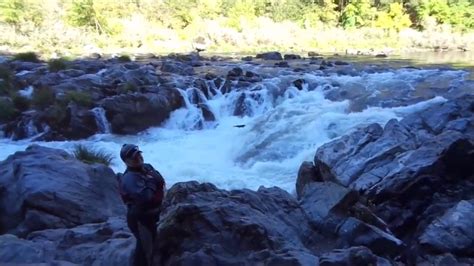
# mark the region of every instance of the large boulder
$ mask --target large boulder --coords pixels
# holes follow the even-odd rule
[[[126,94],[105,98],[100,105],[105,109],[107,118],[111,125],[112,133],[123,134],[134,134],[144,130],[152,126],[158,126],[169,117],[170,113],[184,105],[184,100],[178,91],[173,89],[164,89],[156,93],[143,93]]]
[[[194,71],[193,67],[188,64],[178,61],[166,60],[168,61],[163,62],[163,63],[160,70],[163,72],[171,73],[181,75],[193,75]]]
[[[21,264],[26,263],[48,263],[51,265],[121,265],[125,266],[130,264],[135,243],[135,239],[129,231],[124,218],[113,217],[102,223],[87,224],[68,229],[49,229],[30,233],[26,239],[22,239],[12,235],[6,234],[0,236],[0,264],[9,263]]]
[[[320,147],[316,153],[314,164],[324,180],[334,182],[358,191],[372,204],[374,214],[387,224],[390,233],[410,245],[405,260],[414,263],[418,258],[446,252],[455,254],[472,256],[472,213],[472,201],[474,197],[474,169],[472,165],[474,161],[474,95],[466,96],[442,103],[437,103],[426,109],[409,115],[400,121],[391,120],[383,127],[377,124],[373,124],[341,137]],[[352,221],[352,225],[346,224],[346,228],[360,228],[354,231],[374,231],[379,238],[380,232],[357,221]],[[395,240],[383,249],[393,249]],[[377,247],[369,246],[374,253]],[[349,245],[363,244],[356,241]],[[377,228],[384,229],[380,224]]]
[[[95,134],[99,131],[99,127],[96,116],[93,111],[85,107],[79,106],[72,101],[67,107],[61,107],[58,105],[49,106],[45,111],[30,111],[26,112],[20,117],[6,125],[5,130],[6,135],[14,140],[18,140],[28,138],[33,138],[34,140],[47,141],[64,140],[68,139],[73,140],[81,139],[89,137]]]
[[[359,196],[357,192],[332,182],[315,182],[306,186],[300,200],[301,206],[307,214],[309,220],[327,237],[336,236],[339,247],[362,246],[366,246],[379,255],[395,256],[400,254],[404,247],[403,242],[395,237],[384,225],[377,216],[368,209],[359,205]]]
[[[474,200],[467,201],[463,200],[449,210],[442,216],[438,219],[434,220],[426,229],[420,237],[418,242],[426,248],[441,253],[450,252],[459,255],[474,256]]]
[[[102,222],[114,215],[120,215],[125,212],[118,193],[115,175],[111,169],[103,165],[85,165],[66,152],[61,150],[32,145],[28,147],[25,151],[17,152],[0,163],[0,233],[7,233],[24,236],[33,231],[51,228],[66,228],[88,223]]]
[[[283,60],[281,53],[277,52],[264,52],[266,53],[261,53],[256,55],[256,58],[266,60]]]
[[[128,84],[128,86],[132,86],[137,87],[151,85],[157,85],[159,81],[158,75],[157,75],[153,66],[149,65],[144,65],[142,66],[136,63],[129,63],[129,64],[113,66],[102,73],[101,74],[103,78],[103,82],[106,86],[110,86],[112,87],[116,84]]]
[[[298,171],[297,179],[296,184],[296,191],[298,198],[300,198],[303,192],[304,187],[308,184],[312,183],[313,182],[317,182],[322,181],[321,177],[320,177],[316,167],[312,164],[314,162],[306,161],[301,164],[301,165]]]
[[[469,176],[474,170],[468,163],[474,161],[472,150],[474,141],[474,96],[467,96],[458,100],[435,105],[422,112],[411,115],[401,121],[391,120],[383,128],[377,124],[373,124],[320,147],[315,156],[315,165],[318,165],[323,178],[327,180],[332,180],[345,186],[349,186],[379,198],[385,195],[400,194],[406,186],[420,176],[428,174],[439,175],[449,174],[449,172],[461,169],[465,170],[463,175]],[[448,157],[464,158],[459,161]],[[451,162],[456,164],[456,167],[450,166]],[[462,143],[463,148],[457,148]]]
[[[357,246],[346,249],[337,249],[330,252],[324,254],[320,257],[319,264],[321,266],[347,266],[368,265],[389,266],[393,265],[389,261],[384,258],[379,257],[373,254],[370,249],[361,246]]]
[[[155,265],[229,265],[262,263],[266,265],[315,265],[318,259],[312,250],[319,242],[320,236],[310,226],[303,211],[299,208],[298,203],[290,194],[278,188],[260,188],[257,192],[245,189],[229,191],[217,189],[214,185],[207,183],[188,182],[175,184],[168,193],[158,230],[158,234],[155,252]]]

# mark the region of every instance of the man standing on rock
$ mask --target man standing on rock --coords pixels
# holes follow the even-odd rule
[[[138,146],[131,144],[124,144],[120,152],[120,156],[128,168],[119,178],[119,190],[123,200],[127,207],[127,224],[136,239],[136,247],[133,262],[133,266],[151,265],[152,259],[153,245],[156,235],[156,224],[159,219],[160,209],[165,191],[165,181],[161,174],[150,165],[145,163]]]

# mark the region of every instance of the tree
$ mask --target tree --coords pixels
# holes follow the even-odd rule
[[[341,23],[344,28],[358,27],[369,26],[373,19],[373,14],[375,14],[376,9],[371,7],[370,0],[353,0],[345,7],[342,13],[341,18]]]
[[[401,29],[409,27],[411,24],[411,22],[408,14],[405,13],[403,7],[400,3],[390,3],[388,12],[384,11],[377,12],[377,19],[375,23],[376,26],[382,28],[389,30],[390,29],[394,29],[399,32]]]
[[[23,23],[28,21],[32,22],[36,26],[40,26],[44,18],[42,10],[37,1],[23,0],[2,0],[0,3],[0,21],[1,21],[14,26],[18,28]]]

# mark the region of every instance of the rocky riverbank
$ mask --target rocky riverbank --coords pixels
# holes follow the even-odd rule
[[[314,162],[303,162],[296,182],[297,196],[276,187],[270,188],[262,187],[255,191],[245,189],[226,191],[211,184],[191,181],[175,184],[167,194],[158,228],[158,237],[154,252],[154,265],[414,265],[472,265],[474,261],[474,96],[466,95],[409,115],[400,121],[392,120],[383,127],[378,124],[369,125],[325,144],[316,151]],[[64,151],[33,145],[24,151],[15,153],[0,163],[0,263],[53,263],[61,265],[128,265],[134,242],[123,218],[124,209],[119,199],[113,171],[105,166],[83,164]]]
[[[413,84],[383,84],[375,89],[356,82],[352,84],[330,79],[335,76],[355,78],[377,73],[391,75],[396,71],[425,71],[410,66],[400,69],[384,65],[348,63],[341,58],[324,58],[316,53],[310,53],[304,58],[298,55],[270,52],[244,58],[240,60],[215,56],[208,58],[193,54],[188,55],[172,54],[167,56],[141,55],[131,62],[129,57],[79,59],[71,61],[33,62],[14,60],[4,60],[0,65],[0,101],[2,108],[0,119],[0,128],[4,136],[14,140],[27,139],[43,141],[84,139],[98,133],[135,134],[148,128],[162,125],[170,116],[172,112],[180,108],[197,108],[199,116],[190,128],[199,129],[216,121],[217,114],[208,103],[211,98],[232,96],[231,113],[236,116],[252,116],[254,107],[262,104],[268,96],[272,97],[270,104],[275,104],[279,97],[291,97],[293,90],[323,90],[327,99],[335,101],[351,100],[350,111],[360,111],[370,106],[391,107],[408,105],[439,96],[449,99],[474,91],[473,80],[454,81],[449,77],[435,71],[426,77],[421,77]],[[280,81],[274,82],[276,76]]]

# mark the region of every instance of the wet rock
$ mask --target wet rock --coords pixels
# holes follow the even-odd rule
[[[340,61],[336,61],[335,60],[334,65],[339,66],[345,65],[349,65],[349,63],[348,62]]]
[[[386,54],[380,53],[382,54],[376,54],[375,57],[378,58],[386,58],[389,56]]]
[[[355,218],[350,217],[340,225],[338,229],[339,241],[348,246],[365,246],[372,250],[375,254],[394,257],[400,254],[406,248],[402,241],[391,234],[376,227],[363,222]]]
[[[285,54],[284,56],[284,60],[296,60],[301,59],[301,56],[300,55],[292,54]]]
[[[318,225],[318,227],[323,228],[326,233],[332,230],[332,233],[336,233],[336,224],[326,224],[329,223],[333,223],[331,215],[336,214],[336,215],[343,214],[340,218],[344,219],[347,215],[348,211],[358,200],[358,193],[337,184],[330,182],[310,182],[304,189],[300,197],[301,206],[310,218],[311,221]]]
[[[416,265],[425,266],[446,266],[450,265],[463,266],[469,266],[474,264],[474,258],[457,258],[451,254],[449,253],[444,253],[446,254],[438,255],[427,255],[422,257],[418,257],[417,262],[416,260]]]
[[[258,82],[262,81],[262,77],[258,74],[250,71],[246,71],[244,76],[243,79],[245,81],[252,82],[250,83]]]
[[[240,117],[251,114],[251,110],[249,108],[246,103],[246,97],[247,97],[245,93],[242,93],[237,100],[235,106],[233,114],[235,116],[240,116]]]
[[[72,70],[73,69],[82,71],[88,74],[95,74],[100,71],[107,68],[108,65],[103,61],[99,60],[75,60],[69,63]]]
[[[221,93],[224,94],[229,93],[232,89],[232,81],[231,81],[228,79],[226,79],[222,84],[222,79],[219,83],[223,85],[219,86]]]
[[[134,134],[144,130],[152,126],[157,126],[159,125],[168,118],[170,113],[184,105],[184,101],[177,90],[163,90],[158,93],[138,93],[114,96],[112,97],[106,98],[101,102],[101,106],[105,109],[107,118],[111,124],[112,132],[119,134]]]
[[[433,253],[451,252],[457,256],[470,254],[472,241],[464,237],[469,235],[470,231],[462,228],[472,227],[472,218],[458,209],[465,205],[473,199],[474,175],[472,166],[474,150],[474,137],[473,108],[474,96],[468,95],[445,103],[437,103],[425,109],[407,116],[400,121],[390,120],[383,129],[378,123],[362,128],[320,147],[316,154],[314,163],[324,180],[333,181],[361,192],[363,196],[376,205],[373,212],[385,222],[390,231],[384,230],[383,223],[368,222],[387,233],[393,234],[411,245],[412,254],[423,256]],[[363,224],[362,228],[368,232],[373,229]],[[457,217],[457,222],[448,222],[451,217]],[[397,251],[392,240],[392,252]],[[361,226],[359,222],[353,222],[357,228]],[[367,221],[358,216],[357,220]],[[371,235],[381,235],[372,231]],[[369,246],[374,252],[378,252],[373,247]],[[418,242],[422,248],[417,250]],[[356,241],[349,245],[361,243]]]
[[[62,92],[63,93],[67,91],[82,91],[88,93],[94,90],[94,88],[98,88],[102,87],[102,78],[95,74],[87,74],[74,78],[66,79],[58,84],[51,87],[56,93]]]
[[[106,222],[83,225],[67,229],[51,229],[33,232],[25,239],[16,238],[16,236],[10,235],[4,235],[0,236],[0,263],[35,263],[47,263],[50,265],[130,265],[133,251],[135,243],[134,239],[128,229],[124,218],[109,218]]]
[[[207,121],[214,121],[216,120],[215,116],[207,104],[198,104],[198,106],[201,110],[203,115],[204,120]]]
[[[195,52],[187,54],[176,53],[172,53],[167,56],[167,58],[174,59],[183,62],[195,62],[200,61],[200,57],[198,53],[193,53]]]
[[[434,220],[427,228],[424,233],[420,236],[419,241],[424,248],[441,253],[448,252],[459,255],[470,256],[474,256],[474,200],[467,201],[463,200],[447,211],[444,215],[439,218]]]
[[[196,79],[193,85],[203,93],[207,99],[211,99],[209,98],[213,95],[212,94],[205,80],[201,79]]]
[[[193,67],[187,64],[177,61],[164,61],[161,67],[161,71],[163,72],[172,73],[180,75],[194,75],[194,71]]]
[[[13,140],[18,140],[32,137],[37,135],[42,132],[46,131],[47,127],[44,120],[44,116],[42,112],[38,111],[27,111],[20,117],[6,124],[4,129],[5,135]]]
[[[303,192],[305,186],[313,182],[321,182],[322,180],[317,169],[313,164],[312,162],[306,161],[301,164],[301,165],[299,169],[296,184],[296,191],[298,198],[300,198]]]
[[[119,84],[125,84],[129,86],[137,88],[141,86],[157,85],[161,81],[155,71],[154,67],[150,65],[140,65],[136,63],[130,63],[123,65],[116,65],[107,69],[101,74],[102,78],[102,86],[114,87]]]
[[[311,57],[315,57],[320,56],[322,55],[318,53],[313,51],[309,51],[311,52],[308,52],[308,56]]]
[[[284,61],[280,61],[282,62],[275,63],[275,66],[280,67],[289,67],[289,66],[288,62]]]
[[[321,66],[326,67],[333,67],[334,65],[335,64],[330,61],[322,60],[321,62]]]
[[[281,53],[277,52],[268,52],[264,53],[258,54],[256,56],[257,59],[270,60],[283,60]]]
[[[41,263],[48,262],[53,260],[53,256],[49,254],[46,250],[48,247],[43,244],[34,243],[34,242],[22,239],[14,235],[9,234],[0,235],[0,263],[10,263],[14,264],[25,263]]]
[[[111,169],[103,165],[86,165],[64,151],[32,145],[24,151],[15,153],[0,163],[0,205],[0,233],[10,233],[20,236],[24,236],[33,231],[51,228],[62,228],[75,226],[86,223],[103,222],[111,215],[121,215],[125,212],[117,190],[115,175]]]
[[[391,266],[392,265],[387,259],[374,255],[371,250],[365,247],[359,246],[361,247],[353,247],[346,249],[337,249],[325,254],[321,255],[319,262],[319,266],[328,266],[363,265]]]
[[[32,62],[22,61],[14,60],[16,61],[11,61],[8,66],[16,72],[27,71],[35,71],[46,66],[42,63],[36,62]]]
[[[187,90],[188,98],[192,104],[199,104],[204,103],[206,102],[206,98],[204,94],[199,90],[194,88],[190,88],[192,89]]]
[[[207,262],[212,261],[211,265],[228,265],[242,263],[251,264],[262,263],[270,265],[315,265],[319,259],[308,249],[307,245],[318,238],[315,232],[311,230],[303,212],[298,208],[298,204],[294,198],[286,192],[278,188],[260,188],[257,192],[245,189],[229,191],[217,189],[214,185],[206,183],[187,182],[174,185],[168,193],[158,230],[158,239],[167,239],[167,241],[158,241],[155,245],[155,264],[164,265],[174,264],[180,262]]]
[[[205,78],[207,80],[212,80],[217,78],[218,76],[214,73],[206,73]]]
[[[248,62],[253,60],[253,57],[251,56],[245,56],[247,57],[242,57],[241,60],[243,61],[247,61]]]
[[[65,138],[70,139],[80,139],[87,138],[97,133],[99,129],[96,119],[95,114],[90,110],[86,108],[77,105],[73,103],[70,103],[66,111],[66,116],[64,120],[65,127],[59,128],[56,131],[60,132]]]
[[[293,85],[299,90],[303,90],[304,83],[305,84],[307,84],[306,80],[302,79],[298,79],[294,81],[293,80]]]
[[[232,80],[235,79],[236,79],[242,76],[243,74],[243,70],[241,68],[237,67],[234,68],[228,72],[227,77],[227,78]]]

